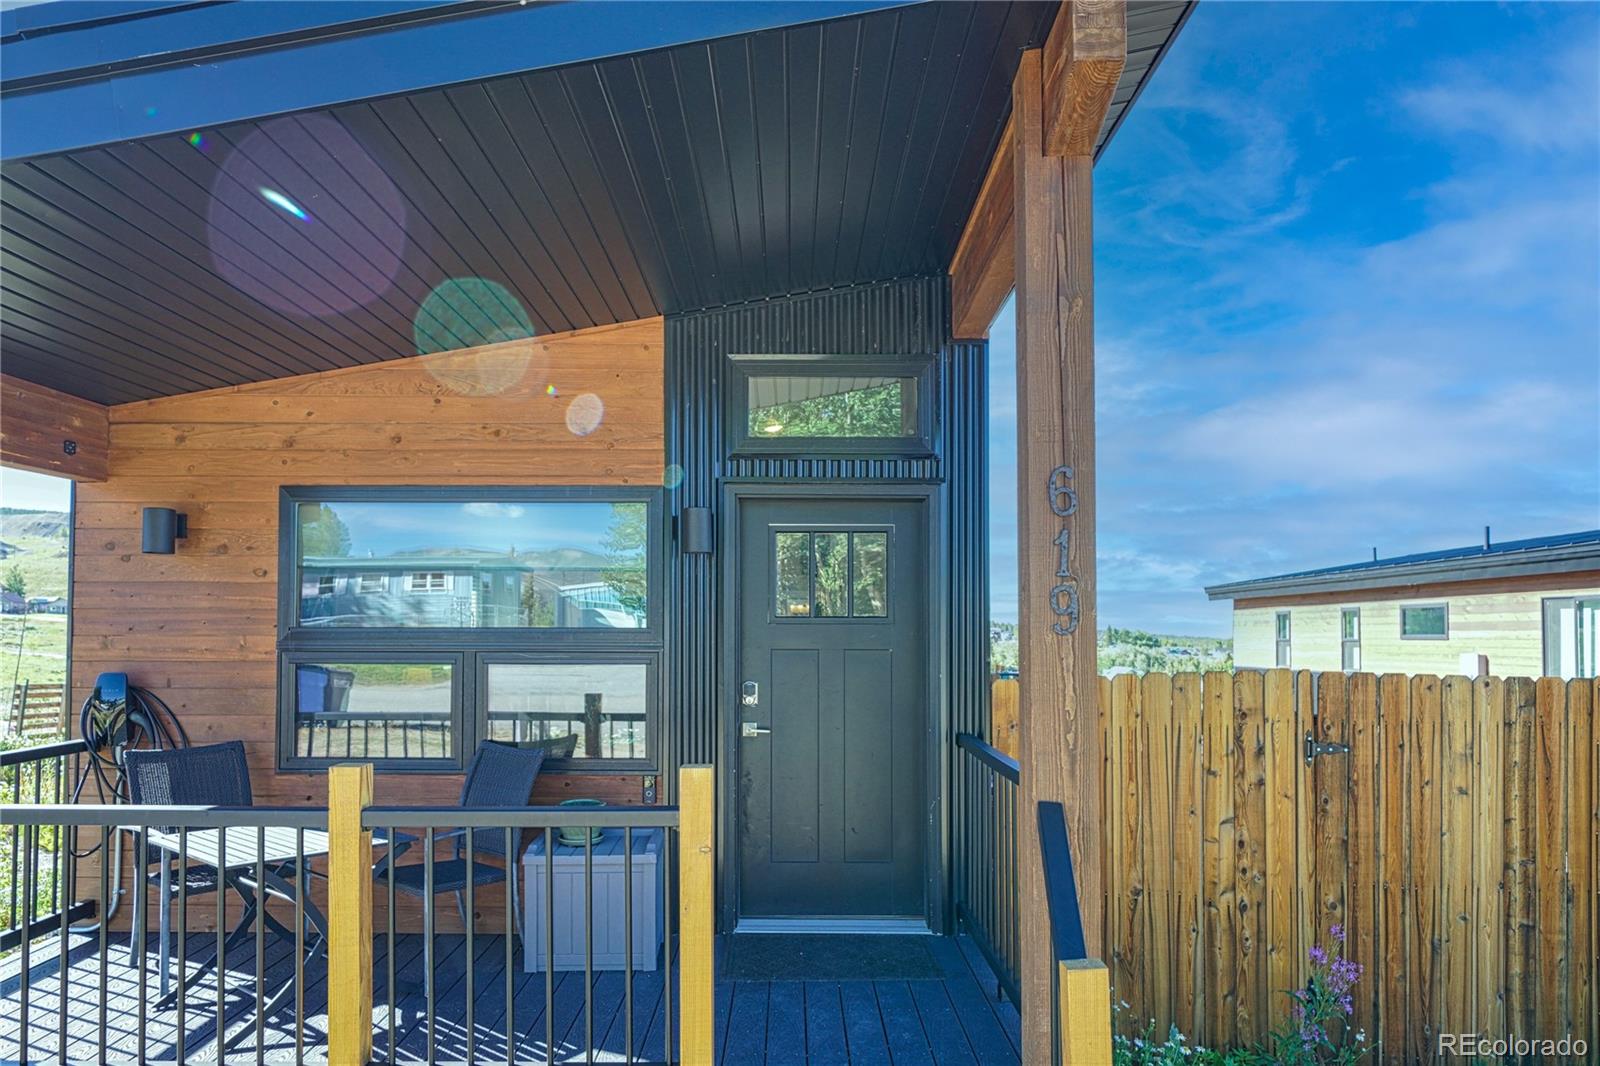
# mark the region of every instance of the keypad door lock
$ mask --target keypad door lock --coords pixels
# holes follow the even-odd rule
[[[745,681],[742,687],[741,703],[745,706],[755,706],[759,704],[759,688],[757,683],[753,681]]]

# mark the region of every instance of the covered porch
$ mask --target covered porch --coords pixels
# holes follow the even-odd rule
[[[20,1057],[94,1046],[176,1054],[224,1040],[269,1057],[340,1047],[323,1020],[347,990],[375,1055],[452,1057],[728,1061],[1045,1061],[1053,1047],[1090,1062],[1110,1040],[1102,936],[1101,742],[1095,714],[1092,165],[1188,16],[1189,3],[1058,2],[450,6],[354,20],[296,9],[246,27],[208,9],[147,16],[185,46],[162,61],[132,50],[101,72],[77,67],[65,40],[117,54],[140,31],[136,20],[70,21],[8,44],[7,135],[0,193],[6,212],[0,462],[74,479],[70,715],[109,713],[117,678],[170,712],[190,743],[243,742],[255,811],[193,832],[338,821],[329,775],[351,763],[374,768],[356,829],[419,825],[362,811],[426,811],[428,830],[581,827],[565,800],[603,801],[599,824],[676,840],[658,911],[686,923],[662,938],[684,989],[632,968],[544,977],[517,964],[512,927],[529,900],[495,883],[456,907],[337,899],[371,878],[315,879],[271,906],[285,929],[307,930],[296,906],[360,915],[354,939],[297,979],[295,1001],[248,1033],[256,990],[306,953],[246,936],[226,954],[224,986],[196,984],[190,1025],[157,1008],[153,964],[128,959],[133,843],[49,867],[53,907],[92,901],[106,928],[55,940],[46,912],[13,909],[6,984]],[[1020,760],[993,746],[987,658],[986,333],[1012,290],[1017,304],[1022,570]],[[178,808],[115,822],[115,791],[74,791],[115,743],[75,734],[56,771],[58,807],[12,841],[13,870],[73,828],[186,826]],[[544,752],[523,813],[458,801],[463,773],[485,744]],[[176,943],[209,942],[239,918],[238,899],[176,918]],[[826,944],[809,972],[757,967],[760,943]],[[708,838],[680,850],[691,799]],[[678,784],[693,767],[707,775],[697,798]],[[130,991],[134,1013],[98,1013]]]

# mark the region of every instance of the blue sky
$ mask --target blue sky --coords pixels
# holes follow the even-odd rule
[[[1393,554],[1472,544],[1490,524],[1497,540],[1600,527],[1600,5],[1221,3],[1202,3],[1096,170],[1099,622],[1188,635],[1227,634],[1229,605],[1205,600],[1205,584]],[[992,332],[993,615],[1016,618],[1014,330],[1009,306]]]

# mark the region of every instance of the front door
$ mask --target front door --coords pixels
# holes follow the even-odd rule
[[[734,716],[741,919],[924,917],[928,726],[928,564],[926,504],[923,500],[838,498],[801,500],[746,498],[739,508],[738,639]]]

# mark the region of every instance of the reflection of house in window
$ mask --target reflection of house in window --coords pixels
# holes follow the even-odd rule
[[[431,569],[417,570],[419,552],[387,557],[306,557],[303,563],[301,624],[323,627],[526,628],[637,629],[647,624],[642,592],[643,573],[608,567],[606,558],[578,550],[562,549],[547,552],[512,555],[501,553],[468,554],[457,551],[425,558]]]

